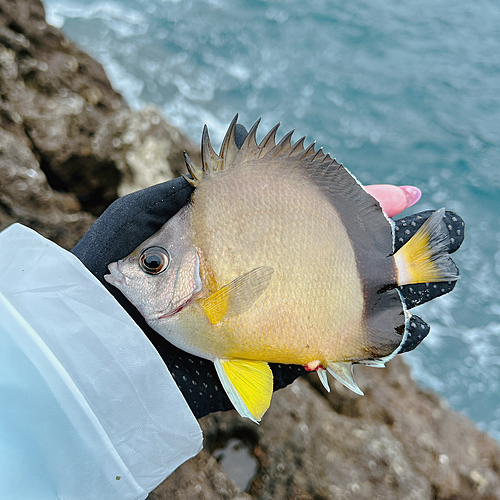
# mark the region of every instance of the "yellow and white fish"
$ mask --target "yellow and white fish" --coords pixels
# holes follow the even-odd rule
[[[408,315],[397,287],[401,285],[456,280],[459,272],[448,254],[448,232],[442,220],[444,209],[435,212],[409,241],[394,254],[394,227],[376,201],[341,164],[312,145],[304,149],[304,137],[292,145],[290,132],[276,145],[275,137],[278,126],[274,127],[258,145],[256,139],[257,121],[239,150],[235,142],[236,116],[228,129],[218,155],[212,148],[206,127],[202,139],[202,168],[196,167],[186,155],[186,162],[192,179],[186,178],[196,188],[189,202],[155,234],[124,259],[110,264],[106,280],[118,288],[138,309],[151,327],[179,348],[213,362],[226,393],[240,414],[258,422],[269,407],[273,389],[273,375],[267,363],[297,364],[316,371],[328,390],[327,371],[354,392],[362,394],[352,376],[352,366],[356,363],[379,367],[396,354],[405,339]]]

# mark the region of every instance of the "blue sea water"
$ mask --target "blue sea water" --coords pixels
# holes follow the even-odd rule
[[[417,350],[405,356],[419,382],[448,398],[451,406],[474,419],[481,428],[500,440],[500,4],[497,0],[352,0],[348,2],[320,0],[240,0],[45,0],[49,22],[63,29],[69,37],[101,61],[111,81],[134,109],[151,102],[161,107],[169,121],[182,129],[197,143],[204,123],[208,124],[214,145],[219,144],[230,121],[237,111],[246,127],[262,116],[261,134],[281,120],[281,134],[296,128],[295,139],[305,135],[343,163],[364,183],[412,184],[422,188],[423,198],[411,211],[443,207],[457,211],[467,222],[466,242],[455,258],[463,276],[453,293],[414,310],[433,326],[431,334]]]

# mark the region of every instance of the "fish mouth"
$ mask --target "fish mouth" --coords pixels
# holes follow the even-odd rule
[[[113,262],[108,265],[108,269],[110,273],[103,276],[104,280],[110,284],[115,286],[122,285],[126,285],[126,278],[120,270],[117,262]]]
[[[166,319],[170,318],[181,311],[184,308],[189,305],[192,301],[194,297],[192,295],[188,297],[181,303],[181,304],[174,309],[164,314],[157,318],[157,320]]]

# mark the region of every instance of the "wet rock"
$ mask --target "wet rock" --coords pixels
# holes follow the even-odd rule
[[[121,180],[118,190],[119,196],[162,182],[172,179],[187,172],[183,155],[183,151],[188,151],[191,158],[197,163],[201,164],[201,157],[199,153],[199,147],[195,147],[184,135],[165,120],[160,109],[151,105],[137,112],[132,112],[127,109],[123,109],[116,113],[101,125],[92,141],[92,145],[97,157],[112,160],[121,174]]]
[[[255,450],[262,464],[248,491],[252,498],[265,499],[287,498],[316,499],[418,499],[431,498],[431,485],[413,466],[405,453],[402,443],[394,437],[386,425],[341,415],[333,411],[323,396],[319,394],[304,380],[298,380],[290,387],[275,393],[271,407],[256,431],[248,424],[248,432],[257,432],[258,438]],[[240,418],[233,412],[205,417],[202,422],[207,442],[222,426],[228,434],[233,434],[233,429],[241,426]]]
[[[316,390],[327,397],[328,402],[341,414],[355,415],[367,421],[385,424],[392,434],[402,445],[405,453],[417,472],[430,482],[435,499],[500,499],[500,448],[497,442],[477,429],[472,421],[450,409],[445,401],[434,394],[420,389],[414,382],[401,355],[390,362],[386,369],[378,370],[359,366],[355,368],[356,379],[366,396],[362,398],[356,397],[335,382],[335,389],[327,396],[313,376],[311,381]]]
[[[210,415],[201,420],[205,438],[205,450],[213,452],[234,438],[247,444],[259,462],[258,470],[246,493],[258,500],[282,498],[307,499],[349,499],[490,500],[500,498],[500,447],[495,441],[478,430],[471,421],[449,409],[444,401],[435,395],[417,388],[402,357],[390,361],[386,369],[380,370],[358,366],[355,370],[357,382],[365,393],[364,397],[357,396],[330,378],[331,394],[327,393],[313,374],[274,394],[271,406],[259,426],[240,418],[234,411]],[[179,469],[166,482],[178,482]]]
[[[183,169],[182,150],[197,151],[180,132],[168,124],[157,109],[148,108],[137,113],[130,111],[120,95],[113,90],[101,65],[70,42],[60,31],[46,23],[43,6],[39,0],[0,0],[0,127],[17,137],[32,150],[49,184],[55,191],[75,194],[82,209],[98,215],[120,195],[179,175]]]
[[[214,458],[207,451],[203,450],[200,454],[184,464],[166,481],[148,496],[148,500],[251,500],[250,496],[240,491]]]
[[[0,119],[1,127],[17,136],[24,136],[31,142],[30,146],[53,189],[62,192],[71,192],[77,196],[83,208],[97,213],[117,197],[117,189],[120,178],[118,171],[110,160],[97,158],[92,152],[91,140],[100,124],[109,116],[126,106],[121,96],[112,89],[101,65],[68,41],[61,32],[45,22],[45,14],[41,2],[33,0],[1,0],[0,5]]]
[[[95,219],[90,214],[80,211],[80,205],[74,195],[54,192],[48,185],[45,175],[41,169],[38,161],[30,147],[29,141],[4,129],[0,129],[0,230],[15,222],[19,222],[32,228],[66,248],[71,248],[87,230]]]

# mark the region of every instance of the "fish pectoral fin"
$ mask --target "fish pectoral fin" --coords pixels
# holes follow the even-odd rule
[[[354,380],[352,370],[353,364],[349,362],[327,362],[327,371],[341,383],[346,387],[355,393],[361,395],[365,395],[358,386]]]
[[[273,374],[267,362],[242,360],[226,360],[216,359],[214,362],[219,378],[231,402],[240,415],[250,419],[256,423],[259,423],[262,417],[269,407],[273,390]]]
[[[240,276],[227,285],[223,286],[213,294],[201,302],[202,307],[211,323],[215,324],[222,320],[225,316],[230,316],[242,313],[249,309],[270,283],[273,272],[273,268],[265,266],[261,266],[250,271]]]

